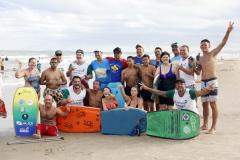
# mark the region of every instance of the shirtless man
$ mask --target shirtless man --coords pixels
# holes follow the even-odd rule
[[[61,101],[63,100],[63,96],[60,87],[61,85],[65,85],[67,82],[67,81],[63,73],[57,68],[58,64],[57,60],[55,57],[50,59],[50,65],[51,67],[43,71],[41,77],[41,85],[46,85],[46,87],[43,94],[44,98],[47,95],[51,95],[56,102],[59,107]]]
[[[56,126],[56,116],[58,115],[66,117],[70,111],[70,108],[68,107],[66,107],[66,112],[61,111],[60,109],[53,106],[53,99],[51,95],[46,95],[44,99],[44,104],[39,104],[40,116],[41,123],[37,125],[37,134],[33,135],[37,138],[41,138],[41,135],[56,136],[58,135],[58,130]]]
[[[225,45],[227,41],[231,31],[233,30],[233,22],[229,22],[229,25],[226,33],[221,43],[214,49],[210,51],[210,41],[206,39],[202,40],[200,46],[201,49],[203,53],[203,57],[202,55],[197,63],[202,67],[198,68],[201,69],[202,73],[201,72],[202,83],[200,87],[205,88],[213,83],[216,88],[218,85],[217,82],[216,74],[216,70],[217,56],[221,50]],[[212,134],[216,133],[216,127],[218,115],[218,110],[216,102],[217,100],[218,90],[216,89],[215,90],[204,96],[202,96],[203,116],[203,120],[204,118],[202,129],[207,131],[208,127],[208,123],[209,107],[208,109],[209,103],[212,110],[212,125],[210,129],[209,129],[207,133]]]
[[[156,68],[152,65],[150,65],[150,59],[149,55],[145,55],[147,54],[143,55],[143,63],[140,67],[140,77],[143,83],[147,86],[151,88],[153,87],[154,76],[156,71]],[[148,91],[143,89],[143,90],[140,91],[140,94],[144,101],[144,109],[147,111],[154,111],[153,104],[153,99],[152,101],[151,96],[152,94]]]
[[[103,94],[101,90],[100,89],[100,82],[96,80],[94,81],[93,82],[93,89],[87,89],[87,96],[86,96],[84,104],[86,103],[86,105],[93,107],[100,108],[101,110],[102,106],[102,98]]]
[[[128,67],[122,71],[121,81],[124,85],[126,82],[125,89],[124,87],[125,93],[129,96],[131,96],[131,89],[132,87],[136,87],[137,85],[139,75],[140,71],[138,66],[134,65],[134,57],[130,56],[129,57],[128,55],[127,60]]]

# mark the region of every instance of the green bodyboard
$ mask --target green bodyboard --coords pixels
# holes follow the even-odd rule
[[[185,110],[165,110],[163,111],[151,112],[147,113],[147,135],[152,136],[171,139],[189,139],[197,136],[200,132],[200,119],[199,115],[191,111]]]

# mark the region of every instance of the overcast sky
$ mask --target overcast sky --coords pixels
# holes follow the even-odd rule
[[[96,49],[106,51],[110,51],[117,46],[121,47],[123,51],[133,51],[136,44],[141,44],[145,47],[147,51],[152,51],[154,47],[159,46],[168,51],[172,42],[176,42],[189,45],[192,50],[198,50],[200,40],[207,38],[211,41],[214,47],[222,40],[230,20],[235,21],[235,27],[225,50],[240,50],[240,0],[140,0],[0,0],[0,50],[54,50],[58,49],[69,50],[74,50],[81,48],[86,51],[92,51]]]

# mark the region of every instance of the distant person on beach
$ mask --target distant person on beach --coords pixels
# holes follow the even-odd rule
[[[121,48],[117,47],[113,50],[114,56],[115,57],[105,57],[108,59],[111,70],[110,75],[111,79],[110,82],[121,82],[121,76],[122,70],[126,68],[127,67],[127,63],[125,59],[122,58],[122,53]]]
[[[156,47],[154,51],[155,57],[155,59],[151,59],[150,62],[151,65],[155,66],[155,68],[159,68],[158,67],[161,63],[161,57],[162,49],[160,47]]]
[[[112,94],[111,89],[107,87],[104,87],[103,92],[102,102],[103,110],[106,111],[114,109],[118,107],[118,102],[116,96]]]
[[[7,56],[5,57],[5,61],[8,61],[9,60]]]
[[[41,64],[39,59],[37,62],[37,68],[39,72],[40,74],[41,72]]]
[[[177,64],[177,66],[180,62],[181,58],[179,50],[179,47],[177,42],[171,44],[172,52],[174,55],[175,56],[171,58],[171,63],[173,64]]]
[[[177,66],[177,68],[179,71],[179,77],[184,79],[186,83],[186,88],[195,89],[195,80],[194,75],[195,77],[194,66],[194,61],[193,57],[189,56],[189,47],[186,45],[184,45],[180,47],[180,53],[181,57],[182,57],[180,61],[179,66]]]
[[[66,73],[67,77],[70,77],[70,81],[72,81],[72,78],[75,76],[79,76],[81,79],[81,83],[86,87],[84,88],[89,88],[88,81],[87,71],[89,64],[84,58],[84,51],[80,49],[79,48],[76,52],[76,60],[70,64],[67,72]]]
[[[134,58],[134,63],[139,65],[143,63],[142,58],[142,57],[144,54],[144,48],[139,44],[137,44],[135,48],[136,48],[136,56]]]
[[[203,53],[203,56],[200,56],[199,60],[197,63],[202,67],[198,67],[199,69],[199,73],[201,70],[201,75],[202,81],[201,88],[205,88],[212,84],[216,87],[218,87],[218,84],[216,74],[216,70],[217,56],[221,50],[225,45],[233,28],[234,23],[229,21],[229,25],[222,41],[217,47],[212,50],[209,50],[211,46],[209,40],[205,39],[204,38],[201,42],[200,47]],[[203,130],[207,130],[209,131],[206,133],[213,134],[216,132],[216,126],[218,117],[217,98],[218,94],[218,90],[217,88],[205,96],[202,96],[203,116],[203,124],[202,128]],[[212,110],[212,125],[210,129],[208,130],[208,125],[209,107],[209,103]]]
[[[50,59],[50,65],[51,67],[43,71],[41,77],[41,85],[46,85],[43,96],[45,97],[47,95],[51,95],[55,101],[56,101],[57,105],[61,105],[60,104],[63,99],[63,97],[60,86],[63,85],[67,84],[67,81],[63,73],[57,68],[58,64],[58,62],[56,58],[55,57]]]
[[[159,96],[166,97],[173,99],[174,102],[178,110],[179,109],[184,109],[192,111],[198,114],[198,111],[196,105],[196,101],[195,99],[200,96],[206,95],[207,94],[215,88],[211,85],[199,91],[193,90],[195,89],[190,89],[186,88],[185,80],[180,78],[175,81],[175,89],[166,91],[163,91],[151,88],[146,86],[145,84],[141,83],[141,89],[144,89],[150,92]]]
[[[4,59],[0,57],[0,70],[3,71],[4,71]]]
[[[123,95],[126,105],[126,107],[130,107],[142,109],[144,110],[143,103],[143,99],[139,96],[139,92],[137,87],[131,87],[131,95],[129,96],[125,94],[124,87],[121,85],[118,86],[120,90],[122,95]]]
[[[155,87],[160,90],[165,91],[174,89],[175,85],[175,80],[180,77],[177,69],[177,65],[171,63],[170,59],[170,55],[169,53],[164,51],[161,55],[161,60],[162,64],[157,68],[155,76],[155,81],[156,79],[154,88]],[[159,96],[159,110],[172,109],[174,104],[173,100],[172,98]]]
[[[145,54],[142,58],[143,59],[143,63],[144,64],[140,65],[140,78],[142,82],[143,83],[147,85],[147,86],[152,88],[153,87],[153,83],[156,70],[157,69],[153,66],[148,63],[150,63],[150,59],[149,55]],[[144,110],[149,111],[154,111],[155,109],[153,107],[153,100],[151,98],[152,94],[146,90],[145,91],[144,89],[140,91],[140,94],[143,99]]]
[[[128,67],[126,68],[122,71],[121,82],[124,84],[124,88],[126,95],[131,96],[131,88],[135,86],[137,86],[139,79],[140,74],[140,70],[138,66],[136,65],[134,65],[134,57],[130,56],[129,57],[128,55],[127,60]]]
[[[67,97],[66,104],[61,103],[61,105],[67,105],[65,104],[69,105],[80,106],[84,106],[84,100],[86,96],[86,91],[85,87],[81,84],[81,78],[78,76],[74,76],[72,79],[71,84],[73,84],[66,89],[64,91],[63,89],[64,97]]]
[[[57,115],[63,116],[66,117],[70,111],[70,107],[66,107],[66,112],[64,112],[60,109],[55,107],[53,104],[53,100],[52,96],[47,94],[44,98],[44,104],[39,104],[40,116],[40,124],[37,125],[37,134],[32,135],[36,138],[41,138],[41,135],[54,136],[58,136],[58,130],[56,125],[56,121]]]
[[[28,68],[24,69],[22,69],[22,62],[18,60],[15,61],[17,61],[19,66],[18,67],[17,72],[16,70],[15,76],[16,78],[20,78],[24,77],[25,81],[25,87],[33,87],[38,95],[38,99],[40,99],[40,74],[37,68],[36,69],[36,65],[37,63],[36,58],[29,58],[28,63]]]
[[[93,71],[95,74],[95,79],[99,81],[100,83],[100,88],[102,91],[104,87],[107,86],[111,79],[110,75],[111,69],[109,63],[109,61],[107,59],[103,58],[103,53],[100,51],[94,51],[94,53],[96,58],[97,59],[91,62],[91,63],[88,67],[87,75],[89,79],[93,78]]]
[[[88,106],[99,108],[101,109],[102,107],[102,98],[103,94],[101,90],[100,89],[100,82],[96,80],[94,80],[93,83],[93,89],[87,89],[87,94],[85,99],[84,102],[85,105]]]

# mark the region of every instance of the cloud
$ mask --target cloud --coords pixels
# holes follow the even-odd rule
[[[34,50],[63,48],[64,49],[73,50],[76,48],[82,48],[88,50],[92,50],[98,47],[103,50],[110,50],[117,45],[120,45],[127,50],[133,50],[136,43],[141,43],[145,45],[147,50],[151,50],[156,45],[165,47],[167,48],[172,41],[177,41],[197,47],[200,39],[207,37],[213,39],[213,43],[219,42],[225,31],[229,20],[237,20],[240,15],[238,11],[240,4],[237,0],[231,0],[227,1],[221,0],[216,1],[200,0],[193,1],[189,0],[180,1],[176,0],[172,1],[154,0],[120,0],[106,0],[102,1],[98,0],[50,0],[33,1],[25,0],[4,0],[0,2],[0,26],[0,36],[5,38],[0,40],[2,49],[29,49]],[[234,36],[231,42],[230,48],[237,47],[236,36]],[[237,28],[234,34],[239,35],[239,31]]]

